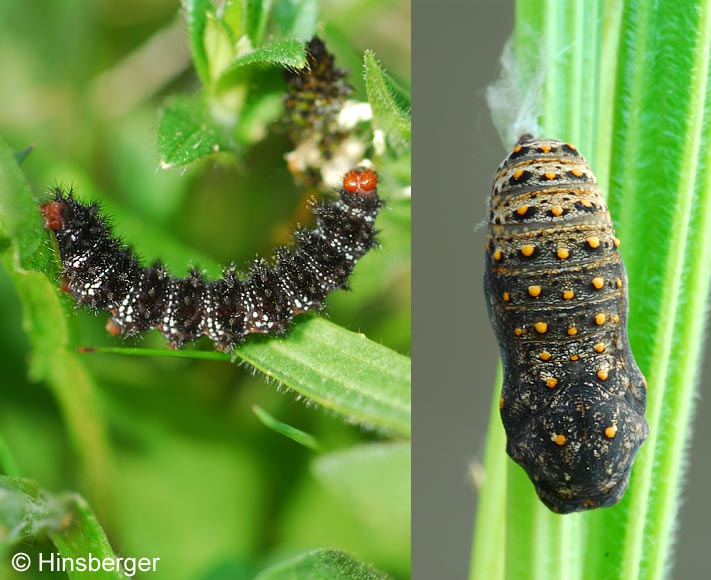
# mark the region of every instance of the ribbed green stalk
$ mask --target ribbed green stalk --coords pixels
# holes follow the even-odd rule
[[[474,544],[476,557],[482,532],[496,517],[506,519],[506,539],[496,556],[506,562],[505,578],[659,579],[669,570],[675,522],[684,472],[683,453],[692,429],[693,404],[704,333],[706,302],[711,283],[711,97],[709,74],[711,47],[711,0],[683,0],[671,3],[642,0],[583,2],[544,0],[518,0],[515,39],[520,87],[542,86],[539,125],[544,136],[575,141],[592,166],[608,199],[630,281],[630,338],[634,354],[649,383],[648,420],[651,434],[639,454],[625,498],[615,507],[558,517],[542,506],[524,472],[510,461],[506,476],[497,480],[498,466],[487,479],[480,500],[487,501],[487,486],[508,486],[508,499],[497,513],[489,505],[485,516],[478,517]],[[474,561],[470,578],[486,578]],[[485,469],[496,465],[497,458],[487,453]]]
[[[477,512],[475,529],[481,532],[475,539],[472,551],[473,555],[470,573],[470,578],[486,578],[490,580],[502,580],[504,572],[504,562],[502,551],[506,537],[506,527],[503,515],[506,509],[506,483],[508,458],[502,451],[505,447],[505,434],[499,418],[499,401],[494,397],[491,405],[484,460],[486,470],[485,477],[479,496],[479,504]],[[496,381],[497,390],[500,390],[502,382],[502,370],[499,364]]]

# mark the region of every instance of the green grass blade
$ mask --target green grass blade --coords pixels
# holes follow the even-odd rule
[[[278,420],[259,406],[255,405],[253,411],[265,426],[282,435],[308,448],[316,451],[320,450],[320,446],[316,438],[310,434]]]
[[[621,215],[619,238],[633,242],[622,250],[630,270],[630,286],[645,299],[631,300],[630,319],[637,322],[630,330],[631,343],[649,383],[648,419],[651,433],[636,465],[636,483],[631,493],[622,572],[630,578],[662,578],[669,563],[681,479],[683,446],[690,430],[694,389],[704,325],[697,293],[708,293],[709,263],[707,157],[710,131],[708,83],[711,4],[707,1],[689,1],[671,5],[632,4],[625,7],[624,22],[636,32],[622,40],[620,58],[630,64],[618,78],[620,106],[616,112],[613,149],[611,209]],[[656,547],[652,555],[647,548],[652,541]],[[642,66],[642,71],[629,71],[630,66]]]
[[[476,532],[473,540],[472,557],[469,580],[503,580],[505,571],[502,547],[506,544],[506,528],[505,521],[506,511],[507,465],[510,460],[505,453],[506,437],[500,418],[499,401],[492,397],[483,468],[483,481],[479,490],[475,528]],[[502,382],[501,364],[498,366],[495,391],[500,391]]]

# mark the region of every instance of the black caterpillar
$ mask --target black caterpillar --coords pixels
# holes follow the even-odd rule
[[[348,70],[336,66],[334,55],[329,53],[323,41],[315,36],[307,45],[307,65],[304,69],[286,71],[288,89],[284,99],[285,114],[284,122],[294,147],[286,156],[288,168],[298,183],[319,190],[327,190],[333,174],[339,175],[364,157],[366,146],[365,139],[350,125],[341,118],[345,106],[353,93],[353,88],[347,81]]]
[[[566,513],[614,505],[625,493],[634,459],[649,430],[645,420],[646,384],[630,350],[626,328],[628,306],[627,279],[608,210],[589,166],[573,145],[550,139],[537,139],[525,134],[497,170],[490,199],[485,281],[488,311],[499,343],[504,369],[504,380],[499,409],[507,435],[507,453],[526,470],[542,502],[554,512]]]
[[[306,46],[307,56],[307,68],[298,70],[287,71],[288,91],[284,98],[285,112],[288,122],[290,137],[294,143],[300,143],[316,136],[319,140],[322,153],[326,156],[348,135],[337,125],[337,118],[345,102],[353,92],[353,88],[346,80],[349,70],[335,66],[335,58],[327,49],[323,41],[317,37],[313,37]]]
[[[86,305],[96,310],[108,310],[112,316],[107,325],[108,332],[129,336],[155,327],[165,336],[171,348],[179,348],[205,334],[222,350],[231,350],[251,333],[284,333],[293,317],[300,313],[321,308],[327,295],[334,290],[346,287],[349,276],[359,259],[376,245],[374,221],[383,203],[377,193],[377,174],[370,169],[358,168],[345,175],[337,202],[315,204],[313,212],[317,216],[315,229],[295,231],[296,247],[277,249],[274,267],[259,258],[252,264],[247,279],[240,279],[234,266],[227,267],[221,280],[207,281],[200,271],[192,270],[186,278],[173,278],[159,262],[147,268],[141,265],[133,249],[116,239],[96,204],[84,205],[69,192],[56,189],[52,200],[41,206],[45,227],[56,235],[62,266],[63,286],[80,305]]]

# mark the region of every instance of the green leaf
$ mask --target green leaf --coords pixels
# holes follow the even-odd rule
[[[210,83],[219,78],[222,73],[229,65],[234,56],[235,49],[231,31],[227,24],[212,14],[208,14],[205,26],[204,40],[204,44],[207,57]]]
[[[63,518],[64,508],[60,503],[40,489],[34,481],[19,478],[0,476],[0,529],[4,530],[0,541],[0,554],[3,560],[13,546],[25,542],[29,539],[39,537],[50,529],[59,528]]]
[[[373,126],[384,131],[389,143],[399,152],[408,149],[411,141],[411,127],[410,98],[381,67],[372,51],[366,50],[364,56],[364,75],[368,97],[373,113]]]
[[[260,407],[256,405],[252,409],[264,425],[278,433],[285,436],[302,445],[313,450],[319,450],[320,446],[316,438],[309,434],[276,419]]]
[[[389,576],[370,567],[360,563],[345,553],[333,550],[315,550],[298,556],[285,562],[276,565],[260,573],[254,580],[387,580]]]
[[[266,136],[269,129],[283,114],[284,110],[283,97],[283,91],[265,92],[258,97],[250,98],[242,109],[236,129],[236,140],[243,145],[249,145],[261,140]]]
[[[48,266],[49,260],[45,257],[39,256],[39,250],[43,244],[44,234],[40,213],[24,178],[17,165],[17,159],[4,142],[0,139],[0,236],[9,240],[12,244],[15,253],[12,257],[18,268],[30,268],[34,264],[41,266]]]
[[[222,10],[219,14],[220,19],[224,22],[226,26],[230,29],[233,41],[235,41],[241,37],[244,33],[244,5],[242,0],[227,0]]]
[[[384,431],[410,437],[410,359],[368,339],[364,335],[351,332],[323,319],[315,317],[296,323],[286,338],[264,338],[254,337],[235,350],[235,355],[266,375],[325,408],[345,416],[351,421]],[[112,348],[84,348],[84,352],[112,353],[143,356],[156,356],[218,360],[230,360],[231,355],[214,351],[162,350],[118,347]]]
[[[254,47],[261,44],[272,4],[272,0],[246,0],[246,32]]]
[[[79,361],[77,355],[68,348],[68,335],[65,315],[57,295],[56,286],[43,272],[55,270],[38,207],[10,149],[0,139],[0,234],[10,242],[0,250],[0,262],[11,278],[23,305],[24,326],[31,345],[30,373],[33,379],[47,382],[63,414],[66,426],[78,457],[83,477],[93,500],[100,510],[108,507],[110,488],[110,454],[100,408],[97,401],[95,385]]]
[[[184,96],[179,96],[171,101],[164,110],[161,117],[158,130],[158,150],[162,169],[184,165],[219,152],[234,150],[234,144],[226,128],[214,119],[204,102],[195,98]]]
[[[193,57],[193,61],[198,74],[204,85],[209,85],[210,80],[208,59],[205,44],[205,32],[208,13],[212,13],[214,8],[211,0],[183,0],[183,7],[188,28],[188,33]]]
[[[283,37],[293,38],[303,42],[310,40],[316,32],[316,27],[318,16],[318,0],[279,0],[273,10],[273,19],[279,29],[280,35]]]
[[[117,558],[104,531],[87,503],[81,496],[74,494],[69,498],[69,512],[72,524],[55,531],[50,531],[49,536],[63,557],[69,557],[76,561],[79,558],[87,558],[89,553],[100,560]],[[95,572],[79,572],[69,573],[69,577],[73,579],[83,579],[94,578],[110,580],[117,579],[125,580],[128,576],[123,571],[106,571],[102,569]],[[126,571],[131,573],[131,567]]]
[[[389,442],[363,445],[317,457],[312,465],[316,476],[333,495],[340,498],[344,506],[352,512],[356,520],[362,522],[367,532],[381,536],[392,548],[396,547],[403,553],[408,553],[410,544],[411,451],[410,442]]]
[[[367,339],[364,335],[348,331],[321,318],[314,318],[305,323],[295,325],[288,338],[277,338],[266,341],[250,341],[239,347],[237,355],[265,374],[324,407],[343,415],[356,422],[375,428],[406,436],[410,434],[410,359]]]
[[[218,90],[224,90],[241,81],[243,70],[249,66],[259,66],[266,67],[275,65],[287,68],[303,68],[306,64],[306,56],[304,48],[300,41],[292,39],[286,39],[269,43],[237,58],[226,68],[217,82]]]
[[[7,553],[14,545],[37,541],[45,535],[49,537],[64,558],[87,558],[90,553],[99,560],[117,558],[103,530],[85,500],[76,494],[53,495],[39,488],[34,481],[0,476],[0,527],[11,532],[0,540],[0,550]],[[128,577],[122,571],[107,571],[100,569],[94,572],[68,572],[69,577],[73,579],[86,578],[97,578],[101,580],[124,580]],[[29,570],[36,570],[38,563],[34,562]]]

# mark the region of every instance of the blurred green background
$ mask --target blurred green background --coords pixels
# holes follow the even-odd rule
[[[99,405],[109,438],[108,457],[97,458],[108,484],[97,488],[81,478],[75,448],[69,438],[60,405],[43,384],[28,380],[28,343],[22,330],[21,304],[5,272],[0,268],[0,433],[23,474],[51,492],[77,490],[89,499],[117,552],[132,556],[160,556],[161,564],[152,578],[195,579],[249,578],[269,563],[314,547],[339,548],[400,578],[409,577],[409,513],[385,519],[329,488],[311,467],[315,453],[266,428],[251,411],[257,404],[282,421],[315,435],[326,451],[345,450],[361,442],[383,439],[312,406],[304,405],[241,365],[224,362],[92,354],[80,358],[98,386]],[[268,256],[292,225],[302,195],[287,172],[282,156],[290,149],[284,128],[276,124],[261,142],[238,155],[225,155],[172,171],[159,170],[155,136],[161,107],[170,95],[195,93],[198,89],[178,0],[71,0],[0,2],[0,134],[16,152],[32,144],[36,147],[21,167],[38,196],[54,184],[75,186],[82,197],[101,199],[119,231],[147,260],[162,256],[174,274],[183,275],[191,264],[207,268],[214,277],[229,260],[244,265],[257,254]],[[338,292],[328,300],[328,318],[404,354],[410,354],[410,316],[409,239],[393,229],[383,228],[383,248],[361,260],[352,281],[352,292]],[[362,50],[373,49],[390,74],[409,87],[410,31],[409,3],[403,0],[335,2],[322,2],[319,28],[341,66],[349,67],[358,100],[365,100],[361,72]],[[68,316],[74,345],[119,345],[103,330],[107,315],[78,311]],[[153,330],[134,344],[162,348],[163,340]],[[51,545],[38,544],[29,551],[52,551]]]

